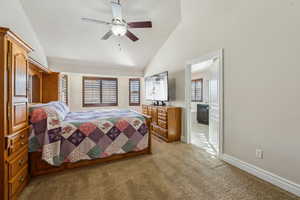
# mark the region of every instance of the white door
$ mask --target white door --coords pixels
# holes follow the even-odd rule
[[[220,94],[219,85],[220,80],[219,73],[220,67],[219,58],[215,58],[212,67],[210,67],[210,71],[209,92],[209,141],[213,146],[218,153],[219,149],[219,137],[220,131],[219,133],[220,115],[220,105],[219,98]]]

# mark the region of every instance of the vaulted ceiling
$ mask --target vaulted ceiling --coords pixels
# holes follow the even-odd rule
[[[87,69],[89,67],[100,70],[107,68],[122,70],[122,69],[142,72],[145,67],[176,27],[180,20],[180,0],[121,0],[124,18],[128,21],[152,20],[153,24],[153,29],[131,29],[141,40],[133,42],[127,38],[114,36],[108,40],[101,40],[101,37],[109,30],[109,26],[98,24],[88,23],[81,21],[81,17],[88,17],[107,21],[111,21],[112,17],[110,0],[45,0],[41,1],[31,0],[20,0],[45,51],[50,67],[60,71],[75,71],[81,72],[83,68]]]

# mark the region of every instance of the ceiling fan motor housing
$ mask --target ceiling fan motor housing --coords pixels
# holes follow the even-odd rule
[[[114,35],[119,36],[124,36],[126,34],[127,30],[127,23],[123,20],[121,20],[117,18],[115,19],[113,19],[112,22],[111,31],[112,31]]]

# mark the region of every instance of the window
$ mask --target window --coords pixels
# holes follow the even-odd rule
[[[68,77],[67,75],[63,75],[61,78],[61,98],[60,96],[61,101],[67,105],[68,105]]]
[[[108,106],[117,106],[118,104],[118,80],[115,78],[110,78],[88,77],[83,77],[83,107],[87,107]]]
[[[129,105],[132,106],[139,106],[140,104],[140,79],[129,79]]]
[[[203,99],[203,79],[195,79],[197,80],[192,80],[192,91],[191,100],[194,102],[201,102]]]

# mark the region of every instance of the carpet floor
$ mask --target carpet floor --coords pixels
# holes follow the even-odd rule
[[[223,162],[218,160],[212,155],[201,149],[195,146],[179,143],[173,143],[169,144],[153,139],[153,154],[141,156],[129,159],[75,169],[51,175],[42,176],[32,179],[29,185],[20,196],[19,200],[300,200],[297,197]]]

